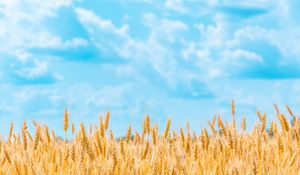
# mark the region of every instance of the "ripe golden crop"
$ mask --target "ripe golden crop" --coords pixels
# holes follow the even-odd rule
[[[122,139],[115,139],[113,133],[109,128],[110,113],[106,113],[104,119],[100,118],[98,127],[91,127],[88,131],[82,123],[78,128],[72,123],[73,140],[57,139],[54,130],[51,135],[47,126],[35,123],[35,132],[32,136],[28,131],[26,121],[20,133],[13,133],[13,123],[7,140],[1,139],[0,154],[0,174],[17,174],[21,175],[34,174],[83,174],[115,174],[119,175],[130,174],[171,174],[250,174],[299,174],[300,162],[299,120],[294,115],[289,107],[287,107],[288,112],[294,119],[292,123],[287,122],[287,117],[276,107],[279,124],[273,121],[268,125],[266,121],[266,114],[257,113],[258,123],[248,133],[246,129],[246,118],[241,119],[241,125],[236,124],[234,105],[232,103],[232,123],[226,123],[218,116],[214,116],[213,120],[208,122],[209,130],[203,128],[201,133],[197,134],[189,129],[180,128],[179,132],[170,130],[171,120],[166,123],[165,130],[159,133],[157,124],[151,125],[150,118],[147,114],[144,121],[142,133],[133,132],[134,128],[130,126]],[[66,110],[64,120],[64,132],[68,132],[70,118]]]

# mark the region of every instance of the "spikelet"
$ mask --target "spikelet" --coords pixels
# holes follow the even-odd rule
[[[149,141],[147,141],[146,144],[145,148],[142,154],[142,160],[145,159],[148,153],[149,149]]]
[[[105,157],[107,148],[106,140],[104,138],[101,143],[101,149],[102,157]]]
[[[117,155],[115,150],[112,151],[113,167],[113,174],[118,174],[115,172],[118,162]]]
[[[143,134],[149,134],[150,132],[150,119],[149,115],[146,115],[144,119],[143,126]]]
[[[27,147],[27,143],[28,145],[27,139],[27,135],[26,137],[27,133],[27,126],[26,121],[24,121],[23,128],[22,127],[22,132],[23,146],[26,151]]]
[[[105,113],[105,120],[104,125],[104,129],[107,130],[109,126],[110,116],[110,112],[109,111]]]
[[[74,143],[72,146],[71,154],[71,158],[73,161],[74,163],[76,160],[76,151]]]
[[[32,162],[30,166],[31,170],[31,174],[33,175],[36,175],[36,171]]]
[[[167,121],[164,133],[164,138],[167,138],[169,135],[170,126],[171,122],[170,117]]]
[[[157,132],[154,126],[152,129],[152,141],[155,146],[157,143]]]
[[[35,136],[34,143],[34,149],[36,150],[38,146],[39,142],[41,138],[41,130],[40,126],[37,125],[36,128]]]
[[[294,118],[293,127],[297,130],[299,130],[299,118],[297,117]]]
[[[13,165],[14,163],[14,169],[17,175],[21,175],[20,166],[17,160],[15,158]]]
[[[125,151],[124,146],[124,142],[122,141],[120,141],[120,151],[123,157],[125,157],[126,152]]]
[[[89,143],[87,143],[88,139],[86,135],[86,133],[84,125],[82,123],[80,124],[81,134],[80,132],[82,139],[81,137],[84,147],[87,147],[85,146]]]
[[[198,148],[198,144],[194,144],[194,160],[198,160],[198,156],[199,152]]]
[[[8,139],[9,144],[10,143],[11,137],[12,137],[14,124],[12,123],[11,122],[10,127]]]
[[[52,142],[51,141],[51,139],[48,126],[46,126],[45,129],[45,133],[47,140],[48,143]]]
[[[233,123],[232,121],[233,125],[234,130],[236,130],[236,126],[235,113],[235,107],[234,100],[232,100],[232,106],[231,104],[232,113],[232,117]]]
[[[114,135],[112,130],[109,131],[110,140],[114,141],[112,140],[114,140]]]
[[[257,137],[257,143],[256,144],[258,156],[259,160],[262,160],[263,157],[262,152],[262,146],[261,148],[262,142],[260,137]]]
[[[277,134],[278,131],[277,126],[277,125],[274,121],[273,126],[273,130],[274,134]]]
[[[282,142],[280,137],[277,137],[277,143],[278,149],[278,153],[281,155],[283,151],[283,147]]]
[[[216,121],[217,115],[215,113],[214,116],[211,123],[214,127]]]
[[[266,123],[266,115],[264,112],[264,115],[259,115],[261,123],[261,132],[264,132],[265,131]]]
[[[279,115],[281,114],[281,113],[277,105],[275,103],[274,105],[275,110],[278,116]]]
[[[33,138],[29,132],[27,130],[26,133],[29,138],[31,142],[33,142]]]
[[[220,130],[221,128],[221,132],[226,138],[227,135],[226,130],[221,118],[219,116],[218,118],[218,126]]]
[[[291,109],[287,104],[286,107],[289,114],[291,117],[295,117]]]
[[[52,138],[55,139],[56,139],[56,135],[54,130],[52,128],[51,135],[52,133]]]
[[[99,117],[100,125],[100,135],[102,138],[105,137],[105,127],[103,123],[102,116]]]
[[[83,146],[84,148],[85,146],[86,143],[83,143],[87,141],[87,138],[85,128],[83,124],[81,122],[80,124],[80,130],[77,135],[79,138],[79,140]]]
[[[90,125],[89,130],[89,135],[92,135],[93,131],[93,125]]]
[[[136,145],[139,141],[140,142],[141,139],[139,134],[137,133],[139,132],[135,132],[134,141]]]
[[[292,132],[293,130],[293,134],[296,140],[296,143],[299,144],[300,139],[299,138],[299,134],[295,128],[293,128]]]
[[[24,175],[28,175],[28,168],[26,163],[23,163],[22,173],[20,174]]]
[[[201,137],[202,147],[204,150],[208,150],[209,142],[209,138],[207,130],[204,128],[203,130],[202,128],[202,133]]]
[[[67,132],[69,123],[69,115],[67,110],[66,108],[64,115],[64,131]]]
[[[260,111],[256,111],[256,114],[261,121],[261,115]]]
[[[23,128],[21,129],[26,130],[27,130],[27,126],[26,119],[23,123]]]
[[[232,116],[235,116],[235,107],[234,100],[232,100],[231,108],[232,112]]]
[[[216,135],[217,132],[214,127],[214,122],[207,121],[209,122],[208,123],[213,135]]]
[[[284,131],[288,132],[289,130],[289,125],[284,115],[283,114],[279,114],[281,115],[278,115],[279,120],[283,131]]]
[[[185,151],[188,155],[190,152],[191,147],[190,149],[191,146],[191,136],[189,131],[187,134],[187,136],[185,140]]]
[[[102,153],[101,141],[99,132],[96,132],[96,138],[97,148],[99,151],[101,155]]]
[[[190,132],[190,126],[189,122],[186,122],[186,128],[187,132]]]
[[[73,135],[75,131],[75,125],[73,121],[72,124],[71,131]]]
[[[271,136],[275,135],[274,134],[274,127],[273,129],[274,125],[274,122],[273,121],[270,123],[269,134]]]
[[[11,159],[7,151],[5,150],[7,149],[4,149],[4,153],[5,157],[9,164],[11,164]]]
[[[22,130],[22,133],[23,145],[24,150],[27,150],[27,146],[28,142],[27,141],[26,130]]]
[[[0,164],[2,168],[3,166],[6,161],[5,157],[4,157],[1,162]]]
[[[245,117],[242,119],[241,128],[244,132],[246,129],[246,119]]]
[[[290,163],[290,167],[293,167],[294,163],[295,165],[297,155],[299,154],[297,150],[293,155],[291,160]]]
[[[128,143],[131,137],[131,133],[132,129],[130,125],[127,130],[126,137],[126,143]]]
[[[181,142],[183,145],[185,142],[185,136],[182,128],[180,128]]]
[[[90,158],[92,160],[94,159],[94,155],[90,147],[87,136],[86,135],[85,128],[83,124],[81,122],[80,126],[81,130],[81,138],[82,136],[81,141],[81,143],[83,147],[84,147]]]
[[[178,137],[177,133],[173,130],[172,132],[172,136],[170,137],[174,140],[178,140],[176,138]]]
[[[232,135],[230,131],[229,130],[227,137],[228,142],[231,149],[235,148],[234,147],[234,144]]]
[[[255,160],[253,160],[252,164],[253,166],[252,171],[254,175],[258,174],[257,166],[255,162]]]

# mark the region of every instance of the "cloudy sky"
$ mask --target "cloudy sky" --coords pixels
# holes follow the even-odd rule
[[[207,121],[216,113],[230,120],[230,107],[231,99],[235,99],[237,117],[247,116],[249,126],[256,120],[255,111],[267,112],[269,120],[274,119],[273,103],[277,103],[283,110],[286,103],[294,109],[295,113],[300,112],[300,14],[299,10],[300,0],[253,0],[249,1],[221,0],[89,0],[0,0],[0,114],[1,124],[0,133],[6,136],[11,120],[18,127],[23,120],[35,120],[49,125],[61,134],[63,129],[63,110],[69,108],[71,120],[78,124],[82,122],[88,124],[97,122],[99,114],[110,110],[112,114],[111,126],[118,136],[125,132],[128,124],[139,130],[144,114],[149,113],[153,122],[157,122],[163,127],[168,117],[172,118],[172,127],[185,126],[185,121],[190,121],[192,129],[198,131],[200,127],[206,127]]]

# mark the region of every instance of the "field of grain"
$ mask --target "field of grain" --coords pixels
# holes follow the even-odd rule
[[[69,116],[66,110],[64,120],[64,129],[66,133],[73,134],[73,139],[58,139],[52,129],[52,133],[47,126],[35,123],[36,133],[29,133],[25,121],[21,133],[14,133],[12,126],[7,140],[1,138],[0,157],[0,174],[16,174],[20,175],[33,174],[112,174],[122,175],[127,174],[216,174],[229,174],[299,174],[300,143],[299,138],[299,121],[287,105],[287,111],[290,116],[286,116],[275,106],[278,122],[272,121],[267,127],[265,114],[257,112],[258,121],[252,129],[246,129],[246,120],[242,119],[240,124],[236,123],[234,104],[232,102],[232,122],[223,121],[218,115],[209,121],[207,129],[203,128],[201,134],[196,134],[190,130],[188,125],[177,132],[170,130],[171,120],[167,121],[165,128],[158,130],[157,123],[151,126],[150,117],[146,116],[144,120],[142,133],[134,132],[134,128],[129,127],[123,138],[117,139],[109,128],[110,112],[105,113],[104,118],[100,117],[98,127],[86,127],[82,124],[75,126],[69,122]],[[293,118],[292,124],[288,122],[288,118]]]

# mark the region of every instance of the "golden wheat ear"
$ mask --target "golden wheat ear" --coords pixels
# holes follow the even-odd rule
[[[67,108],[64,113],[64,131],[67,132],[69,124],[69,114]]]

